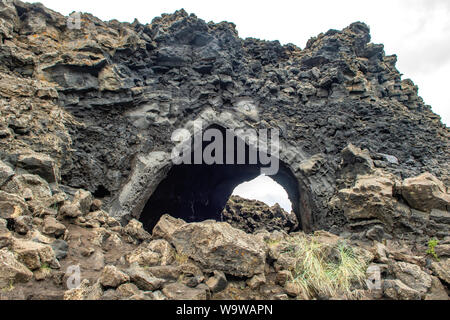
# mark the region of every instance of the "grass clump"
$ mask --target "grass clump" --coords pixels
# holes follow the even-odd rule
[[[435,251],[435,247],[439,244],[439,240],[435,238],[432,238],[428,243],[428,250],[425,252],[430,255],[437,261],[439,261],[439,259],[436,252]]]
[[[5,287],[1,288],[1,291],[7,293],[5,292],[10,292],[14,290],[15,289],[14,284],[15,283],[11,280],[9,283],[9,285]]]
[[[182,265],[188,262],[189,260],[189,256],[188,256],[184,254],[176,253],[175,256],[176,263],[179,265]]]
[[[304,237],[292,238],[290,251],[295,260],[295,264],[291,270],[293,283],[298,286],[305,299],[312,299],[318,297],[340,297],[351,298],[355,296],[354,288],[364,288],[366,278],[367,262],[355,252],[355,250],[344,242],[337,243],[336,245],[332,245],[318,242],[314,238]]]

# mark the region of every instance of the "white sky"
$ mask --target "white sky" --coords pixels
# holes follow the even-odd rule
[[[263,175],[249,182],[243,183],[234,189],[233,195],[238,195],[244,198],[262,201],[271,206],[277,203],[284,209],[289,213],[290,213],[292,209],[292,205],[284,188],[271,178]]]
[[[104,20],[116,19],[131,22],[136,18],[142,23],[147,23],[162,13],[171,13],[181,8],[207,21],[229,21],[235,23],[241,37],[252,37],[269,40],[279,40],[282,44],[293,43],[303,48],[309,38],[331,29],[341,29],[356,21],[363,21],[371,27],[372,41],[376,43],[383,43],[387,54],[398,54],[398,69],[404,74],[404,78],[411,78],[419,87],[419,93],[448,126],[450,122],[450,99],[446,97],[449,86],[446,80],[450,74],[450,0],[380,0],[374,1],[352,0],[294,0],[290,1],[284,0],[273,1],[231,0],[224,1],[186,0],[143,1],[133,0],[77,0],[72,1],[50,0],[40,0],[44,5],[65,15],[75,11],[89,12]]]
[[[244,0],[210,1],[200,0],[165,0],[161,1],[113,0],[106,1],[82,0],[71,1],[51,0],[40,0],[44,5],[65,15],[75,11],[88,12],[104,20],[116,19],[131,22],[136,18],[142,23],[149,23],[155,17],[165,13],[172,13],[176,10],[182,8],[204,20],[217,22],[226,21],[235,23],[242,38],[251,37],[269,40],[279,40],[282,44],[293,43],[303,49],[309,38],[331,29],[341,29],[356,21],[363,21],[371,27],[372,43],[384,43],[386,54],[398,54],[397,68],[404,74],[404,78],[411,78],[419,87],[419,93],[448,126],[450,122],[450,100],[447,96],[449,88],[447,80],[450,76],[450,0],[380,0],[374,1],[352,0],[297,0],[293,1],[281,0],[260,0],[256,1]],[[260,177],[256,182],[244,184],[235,191],[244,197],[261,200],[273,206],[274,199],[290,211],[290,203],[284,190],[269,177]]]

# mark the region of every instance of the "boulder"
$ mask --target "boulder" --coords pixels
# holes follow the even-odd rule
[[[432,277],[432,285],[430,291],[426,294],[425,299],[426,300],[438,300],[443,301],[450,300],[450,298],[445,288],[441,282],[437,277]]]
[[[39,243],[32,241],[19,239],[15,239],[12,247],[13,251],[17,254],[18,260],[25,264],[30,270],[34,270],[39,269],[42,265],[47,265],[52,268],[58,269],[60,267],[59,263],[51,246],[44,244]]]
[[[450,210],[450,195],[447,191],[447,189],[442,182],[430,173],[424,173],[422,175],[404,180],[400,188],[401,195],[408,203],[413,208],[425,212],[429,212],[433,209],[448,211]]]
[[[143,228],[143,224],[135,219],[132,219],[128,224],[128,225],[123,228],[123,233],[141,242],[147,240],[151,239],[151,235]]]
[[[390,299],[395,300],[421,300],[422,294],[419,292],[411,288],[405,284],[401,280],[395,279],[397,280],[383,280],[383,291],[385,296]]]
[[[222,291],[225,290],[228,284],[227,279],[224,273],[220,271],[214,271],[214,276],[210,277],[206,282],[206,284],[211,292],[213,293],[217,293]]]
[[[130,278],[133,283],[135,283],[138,288],[145,291],[153,291],[161,289],[166,282],[166,280],[154,277],[145,269],[139,266],[138,264],[134,263],[126,271]]]
[[[27,282],[32,279],[33,273],[24,265],[15,258],[14,253],[5,248],[0,249],[0,288],[4,288],[9,286],[15,283],[23,282]]]
[[[83,280],[78,288],[67,290],[64,294],[64,300],[100,300],[103,294],[103,290],[101,286],[98,282],[91,286],[88,279]]]
[[[141,292],[137,286],[135,284],[131,283],[126,283],[121,285],[116,289],[116,293],[122,298],[128,298],[132,296],[141,294]]]
[[[228,223],[206,222],[201,223],[183,224],[171,233],[166,235],[170,240],[169,241],[176,249],[178,253],[185,255],[200,264],[205,271],[210,272],[217,270],[222,271],[227,274],[250,277],[256,274],[263,273],[266,261],[267,245],[259,238],[232,227]]]
[[[28,207],[26,203],[23,198],[17,195],[8,193],[0,190],[0,218],[7,219],[11,219],[16,218],[23,215],[28,215],[29,213]]]
[[[8,182],[14,175],[14,170],[9,166],[0,160],[0,188]]]
[[[137,263],[138,265],[147,267],[159,265],[161,260],[161,254],[150,249],[149,247],[149,243],[142,244],[136,249],[130,253],[125,256],[126,261],[130,264]]]
[[[255,290],[266,283],[266,278],[264,274],[257,274],[259,275],[255,275],[251,278],[246,281],[246,283],[250,289]]]
[[[176,254],[175,250],[170,244],[170,243],[165,240],[161,239],[157,239],[149,243],[147,247],[152,251],[158,253],[160,256],[158,264],[163,266],[170,265],[174,263],[176,258],[175,259]]]
[[[44,223],[43,225],[42,232],[47,235],[53,236],[57,238],[61,236],[65,233],[66,229],[65,225],[56,220],[55,218],[50,216],[46,216],[44,219]]]
[[[196,288],[191,288],[183,284],[179,283],[173,283],[165,286],[162,291],[165,296],[171,300],[207,300],[207,292],[204,287]]]
[[[399,217],[406,216],[410,213],[410,209],[396,200],[394,196],[394,191],[395,181],[393,177],[382,174],[367,175],[359,176],[353,187],[339,190],[338,195],[339,200],[338,204],[343,211],[345,215],[349,220],[374,219],[378,220],[384,223],[389,229],[393,228],[395,222]]]
[[[13,242],[13,237],[10,231],[9,232],[6,228],[0,227],[0,249],[5,248],[9,248],[12,246]]]
[[[47,182],[39,176],[30,174],[22,174],[20,175],[15,175],[3,188],[3,190],[9,193],[16,194],[20,196],[29,198],[31,193],[32,199],[46,199],[52,197],[52,193],[50,188]]]
[[[66,201],[63,206],[59,209],[59,213],[62,217],[69,218],[78,218],[87,215],[90,211],[93,199],[93,198],[90,192],[81,189],[76,192],[72,201],[70,202]]]
[[[69,203],[70,204],[65,204],[59,209],[59,213],[62,217],[69,218],[76,218],[82,216],[82,213],[78,205]]]
[[[101,275],[99,279],[100,284],[104,287],[111,288],[116,288],[122,284],[123,284],[130,281],[130,277],[122,271],[118,270],[115,266],[111,266],[109,265],[104,268]]]
[[[182,268],[175,266],[163,265],[165,266],[153,266],[146,268],[146,271],[151,275],[157,278],[168,280],[177,281],[183,272]]]
[[[57,182],[59,179],[59,175],[57,167],[54,160],[50,157],[46,155],[37,153],[31,154],[23,154],[18,157],[17,166],[21,167],[30,173],[35,174],[43,178],[48,182],[51,183]]]
[[[395,262],[392,267],[393,272],[398,279],[407,285],[414,290],[420,293],[422,296],[428,292],[432,285],[432,277],[421,269],[418,265],[413,264],[404,262]]]
[[[83,215],[89,214],[93,199],[93,198],[90,192],[88,191],[82,190],[78,190],[76,193],[72,202],[73,204],[78,205],[79,209]]]
[[[165,214],[166,215],[163,215],[155,226],[152,232],[153,237],[156,239],[160,238],[165,240],[170,241],[172,235],[175,230],[187,223],[184,220],[175,218],[169,215]]]
[[[433,261],[431,265],[431,268],[436,276],[441,280],[448,285],[450,285],[450,258],[445,258],[447,259],[442,259],[439,261]]]

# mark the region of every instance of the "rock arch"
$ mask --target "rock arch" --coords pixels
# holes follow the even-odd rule
[[[172,162],[171,153],[162,151],[153,152],[148,155],[138,155],[134,164],[131,176],[111,205],[111,214],[125,222],[133,218],[141,220],[147,229],[151,229],[158,220],[160,216],[166,213],[191,221],[197,221],[209,219],[219,219],[222,210],[235,187],[243,182],[252,180],[261,174],[260,170],[263,165],[258,160],[258,164],[248,164],[248,151],[255,148],[244,138],[235,133],[234,138],[238,140],[245,140],[247,162],[243,165],[236,164],[230,165],[222,164],[206,165],[184,164],[176,165]],[[282,139],[280,143],[279,157],[275,160],[279,161],[279,171],[271,177],[286,189],[302,230],[307,232],[312,231],[314,222],[313,211],[316,206],[311,181],[298,166],[298,159],[304,157],[299,148],[294,148]],[[196,119],[187,123],[184,128],[193,134],[195,124],[201,120],[205,129],[215,128],[222,131],[225,136],[225,130],[242,131],[251,127],[242,127],[235,114],[229,112],[217,113],[211,110],[206,110]],[[202,149],[207,145],[203,144]]]

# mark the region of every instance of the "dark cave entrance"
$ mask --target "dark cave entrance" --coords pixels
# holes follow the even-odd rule
[[[262,164],[258,153],[257,161],[251,161],[251,152],[255,150],[234,134],[234,153],[235,159],[234,164],[185,164],[175,165],[171,168],[166,177],[157,187],[145,205],[140,216],[140,220],[144,225],[145,229],[151,231],[162,215],[169,214],[174,217],[183,219],[188,222],[197,222],[211,219],[220,221],[222,212],[234,189],[240,184],[253,180],[261,175],[261,168],[266,166]],[[300,218],[300,198],[298,182],[291,170],[286,164],[276,159],[279,163],[279,171],[270,177],[285,189],[292,204],[292,208],[297,217]],[[245,163],[237,162],[237,145],[245,145]],[[218,130],[225,136],[225,129],[220,126],[211,126],[204,131],[213,128]],[[211,142],[203,142],[201,146],[203,152]],[[224,146],[222,152],[226,158],[227,148]],[[195,149],[190,156],[193,161]],[[299,229],[303,228],[299,220]]]

